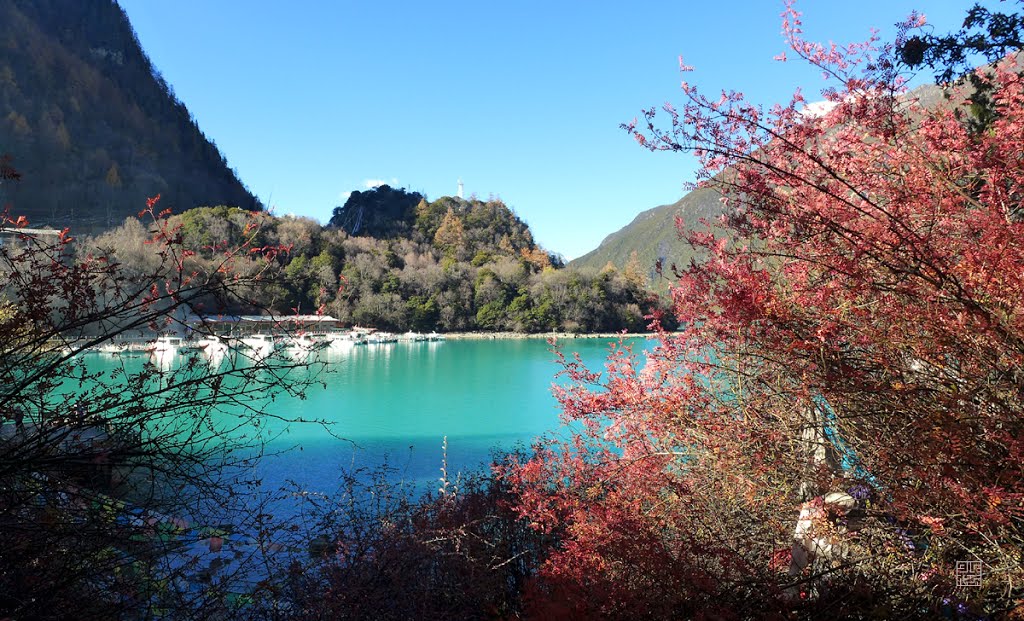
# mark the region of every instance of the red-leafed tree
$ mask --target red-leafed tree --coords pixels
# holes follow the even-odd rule
[[[673,293],[681,330],[664,334],[642,364],[626,349],[616,349],[601,375],[567,361],[571,385],[558,394],[575,434],[506,471],[518,492],[520,513],[561,541],[541,569],[532,597],[537,614],[703,618],[874,617],[928,618],[1008,611],[1024,596],[1024,299],[1024,90],[1019,63],[1012,55],[980,73],[992,108],[983,131],[959,118],[971,93],[952,84],[945,104],[926,106],[904,84],[895,52],[924,20],[912,14],[894,45],[823,46],[802,40],[799,14],[789,6],[783,18],[792,53],[824,71],[833,83],[812,115],[799,93],[786,105],[763,110],[732,91],[711,98],[683,82],[684,105],[644,111],[644,121],[624,126],[640,144],[653,150],[692,151],[702,160],[701,184],[720,191],[725,212],[715,231],[681,231],[707,258],[679,270]]]

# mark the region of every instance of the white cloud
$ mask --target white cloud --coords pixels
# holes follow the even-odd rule
[[[398,187],[399,181],[397,177],[391,177],[390,179],[378,178],[370,178],[364,179],[361,183],[362,187],[368,190],[370,190],[385,184],[394,187]],[[352,194],[352,191],[340,191],[337,196],[339,206],[344,204]]]
[[[398,182],[398,178],[393,177],[389,180],[381,179],[365,179],[363,182],[364,187],[368,189],[372,189],[382,185],[386,185],[397,186]]]

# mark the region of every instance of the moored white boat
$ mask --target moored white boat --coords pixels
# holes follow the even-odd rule
[[[127,344],[122,342],[108,342],[97,346],[94,350],[100,353],[116,355],[129,351]]]
[[[376,330],[369,328],[353,327],[348,334],[354,339],[357,344],[366,344],[373,342],[371,338]]]
[[[351,332],[330,332],[325,335],[324,338],[328,345],[333,350],[347,350],[353,347],[360,342]]]
[[[270,356],[277,348],[277,342],[273,335],[257,333],[242,338],[241,343],[251,351],[256,358],[265,358]]]
[[[283,349],[293,357],[304,357],[315,351],[324,348],[329,344],[325,341],[316,339],[307,334],[300,334],[287,337],[283,340]]]
[[[229,347],[225,341],[219,336],[215,335],[208,335],[195,341],[195,345],[202,353],[208,357],[216,355],[225,355],[229,351]]]
[[[392,333],[386,332],[374,332],[367,337],[367,342],[370,344],[383,344],[394,343],[398,341],[398,337]]]
[[[208,361],[211,368],[216,368],[220,366],[227,357],[230,351],[229,345],[220,337],[216,335],[209,335],[196,341],[196,345]]]
[[[156,349],[149,352],[149,359],[160,371],[165,372],[170,371],[176,358],[176,349]]]
[[[147,352],[173,355],[182,349],[186,349],[186,344],[184,339],[180,336],[166,335],[161,335],[147,345],[145,349]]]

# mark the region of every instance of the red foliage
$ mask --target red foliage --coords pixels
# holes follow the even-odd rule
[[[520,494],[519,510],[539,529],[558,534],[562,542],[543,567],[541,593],[571,597],[576,610],[599,614],[769,616],[799,607],[827,606],[833,616],[865,599],[887,599],[886,610],[935,611],[953,596],[996,611],[1020,594],[1024,481],[1024,226],[1020,213],[1024,187],[1024,90],[1018,66],[1011,57],[981,76],[990,86],[994,120],[983,132],[974,132],[956,115],[959,91],[949,105],[926,109],[904,87],[891,51],[874,40],[844,48],[802,41],[798,14],[789,8],[783,24],[793,53],[821,69],[837,85],[823,93],[831,109],[819,116],[806,112],[801,94],[766,113],[733,91],[711,99],[684,81],[684,107],[665,105],[670,127],[659,129],[656,110],[645,111],[645,129],[624,128],[651,150],[694,151],[703,163],[702,183],[720,190],[725,209],[720,232],[680,231],[708,257],[684,269],[672,294],[683,330],[661,337],[640,371],[632,355],[617,347],[600,376],[567,362],[572,385],[557,395],[575,432],[569,441],[552,443],[506,473]],[[984,560],[984,586],[968,591],[953,588],[957,560]],[[793,546],[788,572],[780,572],[780,550]],[[797,519],[801,501],[817,498],[816,508]],[[902,32],[923,24],[912,14]]]

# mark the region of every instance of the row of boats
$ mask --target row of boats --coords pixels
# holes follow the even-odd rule
[[[435,332],[427,333],[408,332],[402,335],[377,331],[351,330],[314,333],[300,333],[281,336],[267,333],[256,333],[239,336],[229,336],[207,335],[191,338],[175,335],[161,335],[150,341],[126,341],[106,343],[96,348],[99,353],[116,354],[132,352],[143,352],[159,355],[193,352],[201,352],[211,358],[222,357],[232,350],[243,351],[256,358],[265,358],[278,351],[301,355],[327,348],[343,350],[359,345],[379,345],[402,341],[413,342],[436,341],[444,340],[444,336]]]

